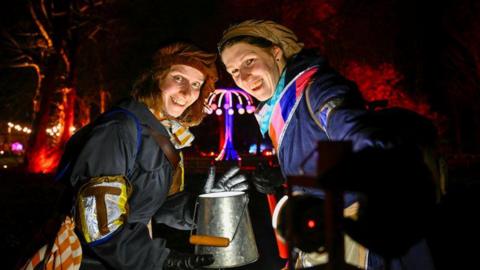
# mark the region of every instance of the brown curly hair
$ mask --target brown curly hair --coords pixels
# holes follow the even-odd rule
[[[216,58],[216,54],[209,53],[202,50],[192,44],[184,42],[176,42],[161,48],[154,54],[152,68],[140,76],[135,83],[133,88],[132,95],[136,100],[144,103],[158,115],[163,115],[163,104],[161,101],[161,96],[160,81],[163,80],[170,70],[171,66],[177,64],[187,65],[197,69],[202,72],[205,77],[205,81],[201,88],[199,98],[190,106],[186,109],[182,115],[175,119],[185,126],[195,126],[201,123],[205,115],[204,109],[206,106],[206,99],[215,89],[214,85],[218,78],[218,75],[215,63]]]

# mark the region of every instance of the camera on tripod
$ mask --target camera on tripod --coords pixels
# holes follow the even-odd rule
[[[299,249],[305,252],[310,252],[322,250],[325,245],[325,229],[324,208],[324,201],[320,198],[308,195],[298,195],[289,197],[286,194],[279,202],[272,218],[273,226],[279,236],[285,243],[287,238],[295,248]]]
[[[287,177],[288,192],[279,202],[272,216],[272,223],[278,237],[289,245],[290,251],[301,251],[305,253],[315,253],[321,256],[326,255],[324,263],[344,265],[344,237],[342,223],[344,212],[343,191],[337,187],[323,182],[322,176],[351,153],[351,144],[347,142],[320,142],[316,151],[325,154],[317,159],[317,167],[318,175],[314,176],[297,175]]]

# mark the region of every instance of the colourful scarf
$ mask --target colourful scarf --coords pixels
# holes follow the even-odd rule
[[[278,151],[282,141],[284,133],[294,112],[303,96],[303,93],[311,78],[319,68],[316,66],[312,66],[302,71],[284,87],[285,81],[285,74],[283,73],[272,97],[272,98],[265,102],[260,109],[256,113],[256,118],[259,123],[262,134],[265,134],[268,129],[273,146]]]
[[[285,83],[285,79],[286,69],[284,69],[281,75],[278,83],[272,97],[266,101],[260,104],[261,109],[256,112],[255,116],[259,124],[261,133],[263,138],[268,131],[270,122],[272,111],[273,113],[273,108],[283,92],[284,87]]]

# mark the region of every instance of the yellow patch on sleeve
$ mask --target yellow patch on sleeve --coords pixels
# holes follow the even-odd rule
[[[123,175],[117,176],[105,176],[93,178],[80,188],[77,196],[76,205],[77,213],[76,217],[77,221],[77,225],[82,233],[87,243],[92,244],[96,241],[105,239],[111,235],[122,226],[128,213],[128,199],[131,193],[131,188],[129,183]]]

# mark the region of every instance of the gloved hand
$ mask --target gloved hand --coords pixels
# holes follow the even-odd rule
[[[228,170],[219,180],[215,181],[215,167],[211,166],[209,169],[208,176],[203,190],[205,194],[206,193],[222,192],[231,191],[246,191],[249,187],[246,176],[242,174],[237,174],[241,168],[235,166]]]
[[[181,253],[171,250],[169,255],[168,255],[163,267],[164,270],[192,270],[202,268],[200,267],[211,265],[215,260],[212,254],[198,255]]]
[[[280,187],[285,181],[279,167],[272,167],[262,162],[257,165],[256,171],[251,175],[253,184],[259,193],[270,194],[275,193],[276,189]]]

